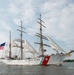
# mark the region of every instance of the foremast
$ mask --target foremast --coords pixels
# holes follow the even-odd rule
[[[42,19],[41,20],[41,15],[40,13],[40,18],[38,18],[39,20],[38,24],[39,22],[40,25],[40,33],[36,33],[36,37],[37,35],[40,39],[40,43],[35,42],[37,43],[35,44],[40,44],[40,47],[41,55],[39,55],[43,57],[44,56],[44,52],[45,52],[43,47],[44,45],[47,46],[49,46],[43,43],[43,39],[46,39],[44,35],[43,37],[42,31],[42,27],[47,28],[41,23],[44,23]]]
[[[46,27],[42,24],[43,21],[41,19],[41,13],[40,15],[40,19],[39,17],[40,22],[38,22],[40,25],[40,48],[42,52],[42,55],[40,56],[44,56],[44,52],[43,45],[42,33],[42,27]]]

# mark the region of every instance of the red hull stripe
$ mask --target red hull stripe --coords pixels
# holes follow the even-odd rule
[[[47,65],[50,58],[50,56],[44,56],[44,58],[42,62],[42,65]]]

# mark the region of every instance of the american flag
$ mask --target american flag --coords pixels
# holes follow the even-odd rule
[[[3,44],[0,44],[0,50],[3,50],[5,45],[5,43],[1,43]]]

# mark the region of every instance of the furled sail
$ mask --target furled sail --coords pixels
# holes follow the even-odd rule
[[[58,51],[66,52],[58,45],[48,36],[47,37],[48,41],[49,40],[51,48],[53,48],[53,50]]]
[[[26,39],[24,42],[24,49],[23,50],[27,52],[31,52],[33,54],[39,54],[30,44]]]

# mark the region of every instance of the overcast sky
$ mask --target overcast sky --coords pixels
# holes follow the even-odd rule
[[[24,30],[28,33],[23,36],[32,44],[35,42],[33,42],[34,40],[34,36],[37,31],[38,33],[39,25],[37,22],[40,14],[42,15],[42,20],[44,21],[44,25],[47,27],[44,29],[43,30],[44,35],[48,35],[59,45],[67,52],[71,49],[74,49],[74,0],[0,0],[0,43],[4,42],[8,42],[9,38],[9,32],[11,29],[12,33],[12,38],[20,37],[17,31],[18,26],[20,25],[20,21],[22,20],[23,21],[23,25],[26,29]],[[72,56],[73,59],[74,55],[74,53]]]

